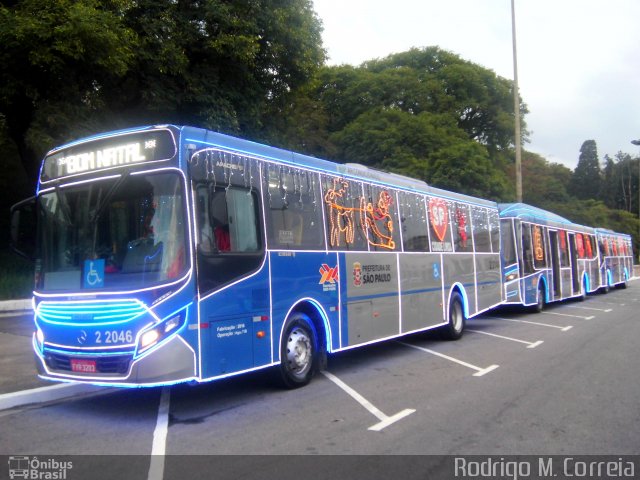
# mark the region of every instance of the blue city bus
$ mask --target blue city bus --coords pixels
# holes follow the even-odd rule
[[[601,285],[600,257],[596,241],[596,229],[576,224],[554,213],[522,203],[499,204],[502,239],[503,280],[505,303],[526,306],[538,312],[542,311],[545,304],[570,298],[584,299],[587,293],[595,292]]]
[[[352,164],[338,164],[197,128],[163,125],[106,133],[68,143],[49,152],[43,161],[36,194],[37,226],[35,270],[33,347],[39,375],[46,379],[122,386],[159,385],[190,381],[205,382],[272,366],[286,387],[305,386],[329,354],[437,327],[447,339],[461,337],[466,320],[503,302],[498,204],[432,187],[421,181]]]
[[[600,258],[600,285],[603,291],[607,292],[613,287],[626,288],[627,283],[633,272],[633,260],[632,239],[630,235],[626,234],[617,233],[611,230],[602,228],[595,228]]]

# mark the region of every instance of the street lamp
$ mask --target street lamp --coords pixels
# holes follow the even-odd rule
[[[515,12],[514,0],[511,0],[512,28],[513,65],[514,71],[514,82],[513,84],[514,94],[515,138],[515,159],[516,181],[516,192],[517,202],[522,202],[522,184],[521,139],[520,112],[520,107],[518,81],[517,55],[516,42],[516,35]]]
[[[640,156],[638,159],[639,164],[638,181],[638,196],[639,194],[638,201],[639,199],[638,208],[639,227],[638,238],[638,244],[640,244]],[[640,139],[636,139],[638,140],[632,140],[631,142],[633,145],[640,146]],[[639,263],[640,261],[640,252],[637,252],[639,256]]]

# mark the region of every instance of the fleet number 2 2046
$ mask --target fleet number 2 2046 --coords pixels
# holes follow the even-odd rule
[[[95,331],[95,344],[119,344],[132,343],[134,338],[132,330],[108,330],[106,331]]]

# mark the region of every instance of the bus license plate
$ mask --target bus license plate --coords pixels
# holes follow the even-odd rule
[[[87,373],[94,373],[97,371],[96,362],[95,360],[77,359],[70,359],[71,367],[72,372]]]

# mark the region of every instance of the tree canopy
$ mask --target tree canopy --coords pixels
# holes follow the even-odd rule
[[[438,46],[412,49],[356,65],[326,66],[321,36],[322,25],[308,0],[17,0],[0,2],[0,147],[2,152],[4,208],[20,198],[35,183],[42,155],[50,148],[77,137],[128,126],[157,123],[191,124],[342,162],[353,162],[422,179],[433,185],[498,201],[514,200],[514,114],[523,120],[523,141],[528,140],[524,118],[529,111],[521,99],[518,113],[513,108],[513,82]],[[638,231],[638,158],[620,152],[613,158],[606,155],[601,169],[595,140],[587,140],[581,145],[579,162],[574,172],[528,151],[523,154],[524,197],[527,202],[559,213],[578,222],[612,228],[636,235]]]
[[[321,42],[321,25],[309,0],[273,0],[267,3],[248,0],[107,0],[23,0],[3,3],[0,9],[0,113],[8,136],[15,144],[24,167],[30,177],[35,180],[40,158],[46,148],[71,138],[101,130],[148,123],[187,123],[239,135],[257,136],[262,129],[265,116],[293,90],[307,81],[325,60]]]
[[[300,91],[284,116],[282,130],[289,132],[284,140],[291,149],[305,149],[312,138],[313,150],[307,152],[341,161],[354,161],[378,168],[414,176],[441,187],[499,199],[509,197],[509,180],[506,176],[506,166],[510,160],[513,143],[513,117],[512,82],[483,67],[464,60],[459,56],[436,47],[414,49],[367,62],[358,67],[346,66],[324,67],[308,87]],[[301,125],[302,111],[313,110],[313,116]],[[527,110],[523,103],[520,114],[524,115]]]

